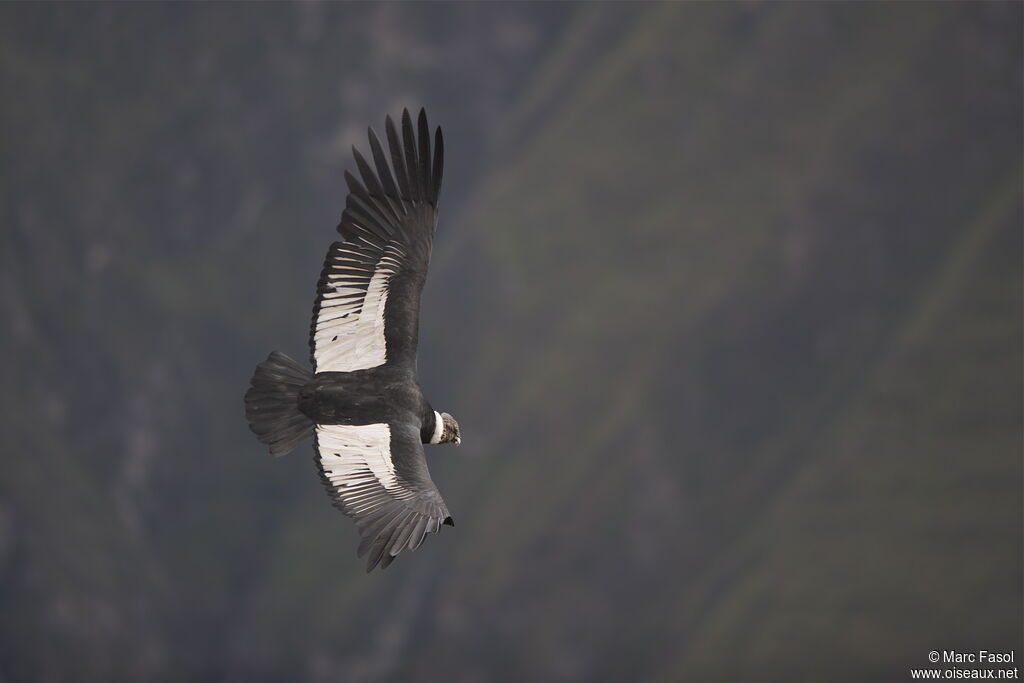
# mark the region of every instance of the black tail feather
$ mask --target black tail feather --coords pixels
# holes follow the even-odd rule
[[[261,442],[269,446],[271,455],[280,456],[289,453],[305,439],[313,434],[314,423],[298,410],[298,392],[313,377],[311,373],[284,354],[275,351],[270,354],[266,360],[258,365],[251,380],[251,387],[245,395],[246,415],[251,429]]]

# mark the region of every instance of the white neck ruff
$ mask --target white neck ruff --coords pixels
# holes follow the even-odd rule
[[[444,429],[443,420],[440,414],[436,411],[434,411],[435,423],[433,434],[429,443],[432,444],[440,444],[443,433]]]

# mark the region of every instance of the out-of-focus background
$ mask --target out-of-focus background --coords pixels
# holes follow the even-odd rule
[[[906,680],[932,650],[1022,650],[1022,7],[1021,3],[753,3],[713,4],[6,4],[0,7],[0,288],[3,460],[0,470],[0,681],[617,681]],[[253,366],[274,348],[303,359],[316,279],[343,205],[350,144],[365,145],[365,127],[420,104],[446,132],[447,162],[441,221],[422,313],[420,381],[433,403],[461,420],[462,448],[428,448],[431,470],[457,522],[382,573],[364,574],[354,526],[328,504],[307,448],[275,461],[247,430],[242,400]]]

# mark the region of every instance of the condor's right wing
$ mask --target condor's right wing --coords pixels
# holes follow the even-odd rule
[[[317,425],[316,430],[317,463],[323,481],[336,506],[355,521],[362,538],[358,551],[359,558],[368,554],[367,573],[376,566],[387,567],[399,553],[406,549],[415,550],[422,542],[427,533],[437,532],[442,524],[454,525],[446,506],[427,469],[419,431],[411,425],[382,423],[365,425]]]

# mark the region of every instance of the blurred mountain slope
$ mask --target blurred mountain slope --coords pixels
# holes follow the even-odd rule
[[[0,676],[16,680],[753,680],[822,676],[826,665],[844,663],[852,680],[899,676],[938,646],[994,648],[1020,640],[1021,114],[1019,4],[395,4],[309,5],[3,6],[0,24],[4,231],[0,236],[8,379],[1,403],[8,448],[0,478]],[[447,132],[445,201],[422,317],[420,379],[433,404],[458,416],[466,437],[460,449],[430,449],[431,470],[458,523],[385,571],[366,576],[354,555],[357,534],[322,495],[306,446],[285,460],[270,459],[245,428],[240,401],[253,365],[275,347],[302,359],[313,285],[344,196],[339,177],[368,122],[421,103]]]
[[[963,648],[1010,651],[1021,628],[1020,613],[1010,608],[1021,603],[1022,540],[1019,529],[1022,464],[1016,441],[1019,437],[1020,319],[1006,313],[1022,309],[1020,280],[1021,175],[1018,170],[997,186],[901,324],[890,344],[811,447],[816,456],[795,475],[768,514],[751,526],[735,549],[714,570],[734,577],[725,599],[708,614],[694,640],[667,670],[663,680],[676,680],[681,671],[704,680],[827,678],[831,680],[895,679],[912,666],[923,666],[936,641],[963,643]],[[708,586],[699,582],[679,608],[700,603]],[[710,654],[744,643],[727,662]]]

